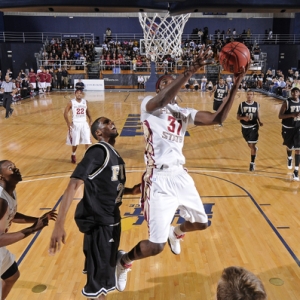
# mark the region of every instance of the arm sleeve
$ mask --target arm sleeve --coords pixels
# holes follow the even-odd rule
[[[75,178],[80,179],[84,181],[86,181],[89,175],[91,174],[102,166],[104,162],[106,157],[106,153],[103,147],[99,146],[95,145],[91,146],[86,152],[83,158],[77,166],[72,175],[71,174],[71,178]]]

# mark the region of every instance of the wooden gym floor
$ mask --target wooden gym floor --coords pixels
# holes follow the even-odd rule
[[[245,93],[239,92],[229,116],[223,126],[189,127],[183,150],[187,160],[186,166],[194,179],[210,219],[210,226],[206,231],[187,234],[182,243],[182,254],[174,256],[167,246],[161,255],[135,262],[130,273],[127,287],[124,292],[114,292],[108,295],[108,299],[168,300],[172,299],[211,300],[215,299],[216,286],[223,268],[232,265],[243,266],[258,275],[264,283],[270,300],[300,300],[299,282],[300,278],[299,182],[290,181],[292,172],[286,168],[286,152],[281,140],[281,124],[277,116],[282,101],[257,94],[255,99],[261,104],[261,118],[264,126],[260,128],[259,149],[255,172],[249,172],[250,152],[241,134],[240,123],[235,119],[239,101],[245,100]],[[54,92],[50,95],[43,95],[23,101],[20,105],[14,105],[14,112],[11,118],[5,120],[3,107],[0,111],[1,140],[0,159],[9,159],[19,167],[24,180],[17,186],[18,200],[18,211],[30,215],[38,216],[57,205],[75,166],[70,163],[71,148],[65,144],[67,129],[63,116],[63,112],[67,102],[74,94],[70,92]],[[53,300],[82,299],[81,290],[85,282],[85,276],[81,273],[83,266],[82,237],[73,220],[74,210],[83,191],[79,191],[70,209],[66,223],[67,242],[58,255],[51,257],[47,253],[53,222],[40,233],[8,247],[16,256],[22,275],[7,299]],[[145,94],[141,92],[116,92],[85,92],[93,119],[104,115],[114,120],[120,133],[116,147],[126,162],[127,176],[127,187],[139,182],[144,169],[143,152],[143,138],[139,122],[140,104]],[[121,249],[130,250],[139,240],[147,238],[147,228],[138,204],[138,197],[125,196],[122,207],[122,227]],[[207,93],[193,92],[180,92],[179,104],[201,110],[212,110],[212,100]],[[77,158],[83,157],[84,146],[78,146]],[[182,222],[176,213],[172,224]],[[14,224],[10,231],[20,230],[22,226]]]

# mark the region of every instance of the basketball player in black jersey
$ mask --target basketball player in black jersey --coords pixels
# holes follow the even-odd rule
[[[219,83],[215,85],[212,91],[210,93],[210,97],[213,93],[214,95],[213,110],[216,111],[218,110],[222,103],[224,98],[227,96],[228,92],[228,87],[223,78],[219,78]],[[222,126],[222,124],[220,124],[218,125]]]
[[[64,224],[66,216],[75,194],[78,188],[84,183],[84,192],[83,197],[77,206],[75,214],[75,220],[79,229],[84,235],[84,242],[83,249],[85,256],[85,262],[84,271],[87,275],[87,282],[85,286],[82,290],[82,294],[89,299],[105,299],[107,293],[115,290],[115,270],[117,253],[119,245],[121,229],[120,220],[121,219],[119,207],[122,202],[122,198],[123,194],[136,194],[140,193],[140,186],[139,184],[130,189],[124,187],[126,179],[125,172],[125,165],[123,160],[114,148],[115,138],[119,135],[113,121],[105,117],[100,117],[91,125],[92,136],[99,141],[88,148],[82,160],[77,166],[72,175],[67,188],[62,198],[57,219],[58,222],[53,231],[50,243],[49,254],[55,254],[61,247],[61,243],[65,243],[66,235],[64,228]]]
[[[300,92],[299,88],[295,87],[291,89],[291,97],[283,102],[278,116],[282,121],[282,131],[283,143],[287,148],[287,165],[288,169],[292,169],[292,150],[295,150],[295,163],[293,175],[293,181],[299,181],[299,177],[298,172],[299,172],[300,154],[300,99],[299,101]]]
[[[249,171],[255,171],[255,161],[257,150],[256,144],[259,136],[258,132],[259,130],[259,126],[264,126],[260,119],[259,110],[260,107],[258,103],[254,101],[254,91],[248,90],[247,93],[247,99],[239,105],[237,113],[237,118],[240,122],[242,127],[242,132],[243,136],[249,147],[251,151],[251,160],[249,168]]]

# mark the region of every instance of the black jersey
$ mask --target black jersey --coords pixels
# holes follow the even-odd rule
[[[121,204],[126,177],[125,176],[125,165],[123,160],[114,148],[109,144],[105,142],[99,142],[99,143],[92,145],[86,152],[83,159],[77,166],[71,177],[80,179],[84,181],[84,193],[82,198],[77,207],[75,214],[75,220],[81,232],[88,232],[92,227],[99,225],[111,225],[120,222],[120,212],[119,207]]]
[[[247,116],[249,117],[249,121],[241,120],[240,121],[243,127],[251,127],[257,124],[258,117],[259,105],[257,102],[253,101],[252,103],[248,103],[245,101],[239,105],[237,114],[242,117]]]
[[[285,110],[284,114],[291,114],[296,112],[300,112],[300,101],[298,98],[295,102],[295,100],[291,98],[289,98],[286,100],[287,107],[286,112]],[[296,127],[300,127],[300,118],[298,117],[294,117],[296,118],[292,118],[282,119],[282,125],[285,127],[289,127],[291,128]]]
[[[225,83],[223,86],[222,86],[218,84],[215,91],[214,96],[214,100],[218,101],[222,101],[225,97],[227,92],[226,85]]]

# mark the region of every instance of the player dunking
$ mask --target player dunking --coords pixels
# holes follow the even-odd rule
[[[79,144],[85,144],[86,150],[88,147],[90,143],[91,145],[90,132],[89,125],[93,124],[92,123],[92,119],[88,107],[88,102],[82,98],[83,94],[82,90],[75,90],[75,99],[70,100],[67,105],[64,112],[64,117],[66,121],[68,127],[67,144],[72,146],[71,162],[75,164],[76,162],[76,151]],[[72,122],[69,121],[68,113],[72,109]],[[86,117],[89,119],[89,124],[87,122]]]
[[[175,79],[169,75],[165,75],[159,78],[156,84],[157,96],[146,96],[141,105],[141,120],[143,124],[145,143],[145,154],[147,162],[147,167],[143,177],[142,203],[145,219],[148,223],[149,239],[140,241],[136,246],[127,253],[119,250],[116,271],[116,286],[119,291],[124,291],[126,284],[128,271],[133,261],[156,255],[163,251],[165,245],[168,240],[172,253],[181,254],[180,240],[186,232],[207,229],[208,221],[203,205],[192,178],[184,169],[185,159],[182,152],[185,134],[188,125],[204,126],[222,123],[227,116],[230,110],[240,83],[244,75],[245,69],[238,75],[229,96],[225,98],[216,112],[200,111],[193,109],[179,107],[176,102],[176,96],[182,86],[198,70],[211,61],[207,51],[202,51],[185,72]],[[175,227],[170,226],[177,208],[181,209],[180,214],[185,220],[182,224]]]

